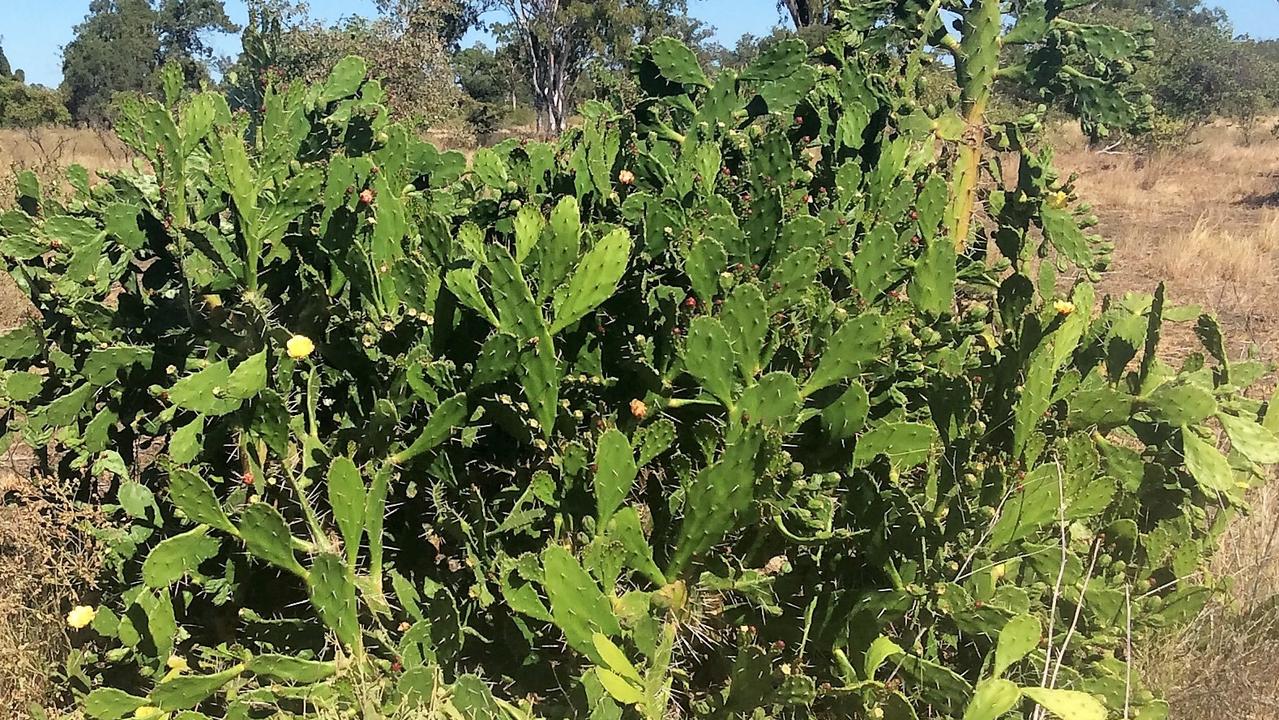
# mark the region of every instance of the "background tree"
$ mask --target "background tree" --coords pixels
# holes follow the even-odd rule
[[[157,6],[148,0],[92,0],[85,18],[75,29],[75,36],[63,52],[63,89],[71,116],[78,122],[99,123],[109,121],[112,98],[120,92],[146,92],[154,89],[154,74],[165,62],[175,62],[181,67],[187,87],[197,87],[208,78],[207,66],[213,54],[203,38],[208,33],[232,32],[238,28],[226,16],[223,0],[163,0]]]
[[[662,35],[674,35],[688,40],[706,29],[700,24],[687,18],[687,0],[498,0],[497,6],[505,12],[507,21],[493,26],[501,40],[521,46],[529,65],[529,79],[538,116],[538,129],[544,132],[559,133],[564,128],[574,100],[583,90],[581,83],[594,63],[607,68],[617,68],[636,45]]]
[[[833,20],[833,14],[836,4],[833,0],[779,0],[778,4],[779,10],[787,13],[797,29],[801,29],[821,25],[829,25]]]
[[[69,120],[69,116],[61,97],[57,92],[41,86],[25,84],[24,71],[12,69],[1,47],[0,49],[0,127],[34,127],[39,125],[63,123]]]

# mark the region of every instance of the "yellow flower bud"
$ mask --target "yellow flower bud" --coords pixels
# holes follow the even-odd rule
[[[96,608],[89,606],[76,606],[71,610],[67,616],[66,621],[69,626],[76,629],[80,629],[85,627],[92,623],[96,616]]]
[[[188,663],[184,657],[175,654],[170,656],[166,662],[167,667],[171,670],[178,672],[182,672],[190,669]]]
[[[294,359],[303,359],[310,355],[314,350],[315,346],[311,339],[303,335],[294,335],[287,341],[286,346],[287,352],[290,357]]]
[[[1061,315],[1069,315],[1075,311],[1075,305],[1069,301],[1059,300],[1054,302],[1054,310]]]
[[[159,707],[145,705],[135,709],[133,716],[136,720],[155,720],[164,716],[165,714]]]

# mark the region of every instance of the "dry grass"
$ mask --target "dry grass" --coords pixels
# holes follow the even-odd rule
[[[47,480],[39,487],[23,478],[27,474],[6,467],[0,477],[0,658],[0,717],[27,717],[30,706],[45,708],[57,694],[57,675],[71,646],[64,617],[73,603],[88,602],[100,570],[100,550],[80,529],[97,517],[58,490],[56,481]]]
[[[1106,275],[1100,290],[1116,295],[1133,290],[1151,291],[1160,279],[1167,281],[1169,297],[1177,303],[1201,305],[1217,313],[1238,354],[1253,345],[1263,357],[1279,360],[1279,191],[1279,139],[1268,136],[1245,146],[1236,129],[1213,125],[1202,132],[1196,143],[1185,149],[1152,157],[1088,152],[1078,132],[1061,132],[1058,159],[1063,168],[1078,172],[1080,196],[1094,205],[1101,221],[1099,232],[1116,243],[1114,270]],[[1188,330],[1168,334],[1177,351],[1194,345]]]

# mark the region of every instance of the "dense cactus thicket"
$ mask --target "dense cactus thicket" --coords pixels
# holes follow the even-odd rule
[[[116,512],[109,592],[71,616],[81,645],[68,664],[67,695],[92,718],[442,717],[453,718],[967,718],[1164,719],[1169,708],[1143,688],[1130,656],[1147,635],[1194,613],[1213,589],[1199,569],[1246,490],[1279,455],[1279,416],[1242,392],[1265,368],[1228,359],[1215,321],[1154,295],[1100,298],[1085,279],[1105,263],[1108,247],[1086,231],[1092,220],[1035,142],[1036,117],[994,123],[984,111],[995,77],[1019,72],[1077,111],[1092,132],[1141,122],[1144,101],[1126,79],[1140,37],[1060,20],[1061,2],[899,2],[843,8],[824,47],[782,41],[745,71],[709,77],[682,44],[661,39],[634,56],[639,106],[586,105],[581,124],[551,144],[508,142],[474,156],[440,151],[386,120],[383,91],[354,57],[314,87],[263,85],[261,105],[234,114],[216,93],[126,106],[120,132],[147,161],[91,187],[81,170],[65,202],[24,180],[17,209],[0,216],[0,250],[42,319],[0,337],[9,438],[37,448],[42,472],[80,478]],[[960,91],[952,107],[921,107],[913,101],[932,47],[948,51]],[[1158,358],[1166,322],[1192,322],[1205,350],[1172,368]]]

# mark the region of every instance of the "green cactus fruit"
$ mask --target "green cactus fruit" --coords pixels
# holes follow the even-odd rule
[[[446,440],[456,428],[463,426],[467,418],[467,398],[465,393],[459,393],[442,402],[432,413],[430,418],[419,435],[412,444],[392,457],[391,464],[400,465],[415,457],[432,450]]]
[[[217,674],[175,677],[159,683],[149,694],[150,703],[165,712],[191,709],[222,689],[227,683],[240,676],[246,669],[246,664],[238,664]]]
[[[1005,624],[998,637],[991,677],[1000,678],[1008,668],[1023,659],[1038,647],[1042,634],[1042,626],[1038,618],[1032,615],[1016,615]]]
[[[861,383],[853,381],[839,398],[822,410],[822,422],[828,434],[835,439],[850,439],[863,428],[869,413],[870,403],[867,391]]]
[[[996,720],[1012,710],[1021,698],[1020,688],[1013,682],[996,677],[979,682],[963,715],[963,720]]]
[[[660,418],[636,430],[635,437],[635,443],[638,447],[638,454],[637,465],[643,467],[669,449],[674,441],[676,434],[676,428],[674,422],[667,418]]]
[[[778,704],[785,706],[808,706],[813,704],[817,697],[817,690],[815,681],[811,677],[797,674],[792,674],[784,677],[774,693],[774,701]]]
[[[491,290],[494,305],[497,309],[500,327],[523,341],[541,337],[546,333],[545,321],[519,266],[504,247],[495,244],[489,251],[490,256],[487,266],[490,272]]]
[[[709,302],[717,295],[719,274],[727,264],[727,257],[723,245],[713,238],[701,237],[690,246],[684,259],[684,269],[696,298],[704,302]]]
[[[266,504],[259,502],[250,505],[241,516],[238,535],[242,538],[251,554],[267,562],[305,578],[307,572],[298,562],[294,554],[295,539],[290,533],[287,523],[277,510]]]
[[[773,372],[762,376],[757,383],[747,388],[742,394],[738,406],[743,421],[790,431],[794,427],[797,414],[802,404],[802,400],[794,377],[787,372]]]
[[[597,522],[603,527],[615,511],[621,506],[634,483],[638,471],[632,449],[626,436],[616,429],[609,429],[600,436],[596,449],[595,460],[594,487],[597,503]]]
[[[876,426],[858,438],[854,453],[852,465],[856,468],[865,466],[881,455],[887,457],[893,467],[900,470],[914,467],[926,461],[940,440],[938,432],[935,427],[930,424],[911,422],[888,422]]]
[[[752,427],[745,430],[728,445],[718,461],[699,472],[686,492],[685,503],[685,516],[680,530],[679,539],[666,574],[667,578],[679,576],[695,556],[704,552],[721,540],[731,527],[736,516],[748,508],[753,501],[756,476],[755,461],[763,439],[761,431]]]
[[[545,300],[567,277],[580,255],[580,241],[582,225],[579,206],[576,198],[569,196],[560,200],[551,213],[544,245],[540,253],[539,274],[539,300]]]
[[[803,387],[803,395],[807,396],[829,385],[854,377],[864,365],[876,359],[887,336],[887,327],[883,317],[874,313],[864,313],[847,321],[832,335],[822,353],[817,367]]]
[[[621,630],[609,600],[596,583],[569,552],[559,545],[550,545],[542,554],[544,587],[551,604],[551,611],[554,623],[564,634],[570,646],[589,657],[593,662],[602,663],[593,642],[595,632],[617,637]]]
[[[475,369],[471,382],[473,388],[496,382],[508,376],[517,365],[519,354],[518,340],[513,335],[495,331],[484,343],[476,360]]]
[[[700,316],[691,321],[683,354],[686,369],[713,395],[728,407],[733,407],[733,372],[735,357],[729,335],[719,320],[708,316]]]
[[[234,535],[239,533],[223,510],[212,488],[195,472],[184,469],[174,469],[169,476],[169,492],[172,502],[193,522],[203,524]]]
[[[349,568],[337,554],[323,553],[315,557],[309,574],[308,585],[310,599],[320,618],[334,633],[341,642],[349,648],[359,648],[361,630],[359,625],[355,583]]]
[[[151,550],[142,566],[142,575],[144,583],[149,587],[158,588],[164,587],[182,578],[185,574],[195,571],[203,561],[215,556],[219,550],[219,540],[208,535],[208,527],[198,527],[193,530],[170,537],[162,541]]]
[[[338,668],[336,663],[306,660],[290,656],[274,654],[255,655],[247,664],[247,672],[276,681],[304,684],[317,683],[335,674]]]
[[[515,260],[523,264],[533,251],[541,237],[546,226],[546,220],[535,206],[527,205],[520,207],[515,219]]]
[[[1107,713],[1105,706],[1093,695],[1081,691],[1035,687],[1026,687],[1022,689],[1022,694],[1037,703],[1053,715],[1063,720],[1105,720]]]
[[[659,587],[667,584],[666,578],[654,561],[651,546],[643,531],[639,515],[634,507],[626,506],[615,512],[609,522],[608,535],[619,543],[625,551],[625,561],[628,566],[646,576]]]
[[[698,62],[696,55],[686,46],[678,40],[668,37],[661,37],[649,44],[650,55],[654,63],[665,78],[673,83],[709,87],[709,83]]]
[[[768,302],[770,314],[779,312],[797,303],[812,286],[819,268],[819,254],[815,248],[801,248],[786,257],[772,269],[765,284],[770,290]]]
[[[550,330],[552,336],[574,324],[614,294],[629,261],[632,244],[629,234],[622,228],[611,232],[598,241],[581,259],[565,287],[555,294],[553,305],[555,318]]]
[[[364,531],[366,502],[367,502],[365,486],[359,470],[353,461],[348,458],[339,456],[331,463],[327,477],[327,487],[330,504],[337,524],[342,536],[348,565],[354,566]]]
[[[757,376],[762,370],[764,362],[763,358],[769,329],[768,325],[769,317],[768,307],[758,283],[747,283],[738,286],[724,303],[720,319],[728,333],[743,378],[748,380]]]

